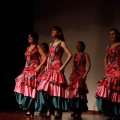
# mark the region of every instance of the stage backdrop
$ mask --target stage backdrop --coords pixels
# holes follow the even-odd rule
[[[109,30],[114,27],[119,29],[120,31],[120,1],[118,0],[35,0],[34,3],[34,31],[38,32],[40,37],[39,42],[40,43],[45,42],[49,43],[54,41],[51,37],[51,28],[55,25],[61,26],[63,30],[63,33],[65,37],[65,40],[68,46],[74,55],[75,52],[76,54],[76,42],[79,41],[84,41],[86,45],[86,50],[84,51],[90,55],[91,63],[91,69],[87,77],[87,84],[89,89],[88,100],[88,104],[89,110],[97,110],[96,104],[95,93],[97,89],[97,81],[102,78],[105,74],[104,63],[103,61],[105,53],[106,47],[110,42],[109,41],[108,34],[109,36]],[[65,70],[65,74],[67,78],[68,79],[71,66],[71,61],[66,68]],[[64,62],[66,58],[66,54],[64,54],[63,61]]]
[[[33,5],[32,0],[9,0],[11,1],[5,0],[0,0],[1,9],[0,28],[1,32],[0,36],[0,59],[1,63],[0,68],[0,112],[2,109],[2,111],[15,108],[19,108],[19,106],[16,101],[14,90],[15,84],[15,79],[23,70],[25,63],[25,59],[24,54],[26,50],[27,44],[28,46],[27,34],[33,30]]]

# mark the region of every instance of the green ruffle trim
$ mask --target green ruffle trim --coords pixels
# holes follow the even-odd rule
[[[120,116],[120,103],[114,103],[105,99],[101,98],[102,97],[98,97],[96,98],[97,106],[98,110],[104,113],[104,115],[109,116]]]
[[[44,91],[41,91],[39,92],[38,93],[37,103],[36,101],[35,106],[36,111],[42,111],[43,109],[47,109],[47,106],[52,106],[54,110],[55,109],[61,109],[63,111],[67,111],[68,109],[68,99],[62,98],[60,97],[50,96],[46,93]]]
[[[35,109],[35,100],[32,98],[25,96],[24,95],[19,93],[15,93],[16,99],[16,100],[18,103],[21,109],[22,108],[24,110],[31,109]]]

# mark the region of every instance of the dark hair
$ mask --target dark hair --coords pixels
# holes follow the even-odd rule
[[[120,41],[120,32],[115,28],[113,28],[109,31],[114,31],[115,32],[117,36],[117,40],[115,41]]]
[[[64,36],[62,32],[62,28],[58,26],[55,26],[51,29],[57,31],[61,33],[58,37],[60,40],[65,41]]]
[[[35,32],[32,32],[28,34],[36,41],[34,41],[36,45],[37,44],[38,44],[39,35]]]
[[[44,46],[46,50],[47,54],[49,51],[49,45],[45,42],[43,42],[43,44],[42,42],[40,46]]]
[[[79,43],[81,47],[82,48],[80,48],[83,53],[86,47],[84,42],[83,41],[79,41],[76,43]]]

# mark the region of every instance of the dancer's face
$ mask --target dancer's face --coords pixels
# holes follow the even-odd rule
[[[33,36],[32,38],[30,34],[28,37],[28,42],[30,43],[34,43],[34,39]]]
[[[111,41],[111,42],[115,42],[117,38],[117,36],[116,32],[112,30],[112,31],[109,32],[109,37]]]
[[[54,30],[53,29],[51,35],[52,33],[52,37],[56,37],[54,38],[58,37],[59,33],[58,31]]]
[[[79,53],[81,49],[81,44],[79,43],[77,43],[76,48]]]

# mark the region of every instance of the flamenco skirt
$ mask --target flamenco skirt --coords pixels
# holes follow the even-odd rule
[[[88,111],[88,109],[87,102],[88,104],[87,97],[87,93],[89,92],[87,92],[82,89],[70,89],[68,94],[68,98],[69,102],[68,103],[69,110],[73,110],[73,111],[77,109],[78,110],[82,112],[84,112]]]
[[[27,67],[27,69],[24,69],[23,73],[18,76],[15,80],[16,82],[14,90],[16,98],[17,103],[24,109],[22,110],[27,109],[31,109],[32,106],[34,108],[36,97],[37,92],[36,85],[36,74],[32,68],[32,71],[30,67],[29,71]]]
[[[65,76],[60,72],[54,71],[49,71],[47,72],[46,72],[39,83],[38,88],[37,86],[38,93],[36,106],[36,110],[37,110],[41,111],[42,109],[41,105],[42,106],[46,106],[45,105],[49,106],[53,106],[53,108],[58,109],[62,109],[60,110],[64,111],[68,110],[68,105],[67,92],[66,87],[67,89],[67,84]]]
[[[120,79],[118,79],[118,77],[111,78],[113,77],[109,76],[105,76],[105,77],[101,79],[98,83],[98,88],[95,94],[97,104],[98,110],[99,110],[105,114],[107,116],[120,116]]]
[[[96,99],[97,105],[98,110],[104,113],[105,116],[120,116],[120,103],[118,103],[112,102],[106,99],[101,97],[97,97]]]
[[[18,103],[20,108],[22,108],[24,110],[29,110],[27,109],[31,110],[35,110],[35,99],[31,98],[27,96],[22,95],[24,94],[19,93],[15,93],[16,99],[16,100]]]
[[[51,83],[45,83],[45,80],[44,82],[40,82],[42,83],[41,85],[45,84],[46,86],[47,84],[48,88],[47,90],[45,86],[45,89],[42,89],[38,91],[36,106],[37,107],[35,107],[37,111],[42,111],[42,109],[45,109],[45,106],[52,106],[56,109],[61,109],[63,111],[67,111],[68,109],[68,102],[66,89],[62,86],[60,85],[55,85]]]

